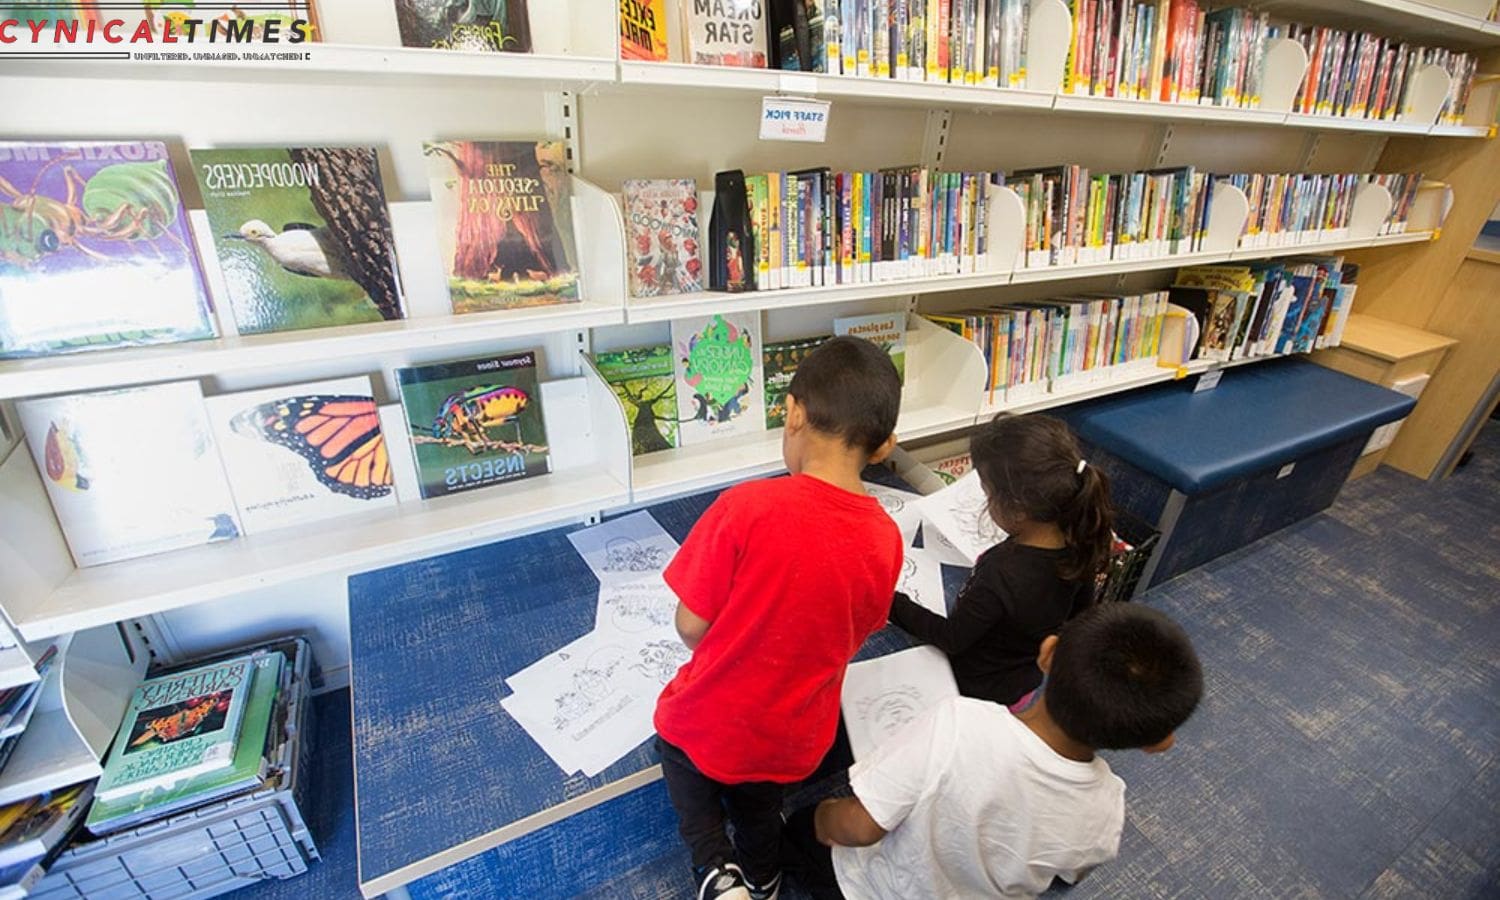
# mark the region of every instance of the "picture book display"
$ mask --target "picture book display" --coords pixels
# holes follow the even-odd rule
[[[905,374],[906,316],[905,312],[894,312],[834,319],[833,325],[835,335],[846,335],[866,339],[886,350],[903,382]]]
[[[763,360],[765,407],[765,426],[768,430],[785,426],[785,396],[800,362],[827,339],[827,336],[766,344],[763,349]]]
[[[258,787],[266,773],[267,743],[276,736],[272,730],[280,694],[290,670],[281,651],[254,653],[190,671],[162,676],[152,680],[166,682],[187,677],[196,671],[230,668],[243,669],[245,679],[239,690],[245,694],[237,734],[230,738],[230,754],[223,764],[190,777],[177,778],[161,786],[132,788],[109,799],[97,796],[87,815],[85,826],[94,835],[104,835]],[[134,724],[128,713],[114,742],[118,748]],[[114,749],[106,766],[106,778],[115,760]],[[189,692],[199,689],[187,686]]]
[[[395,370],[403,407],[409,426],[422,498],[429,499],[550,472],[550,458],[538,384],[536,353],[526,353],[480,358]]]
[[[532,52],[529,16],[528,0],[395,0],[398,26],[404,46],[479,52]]]
[[[686,35],[687,61],[694,64],[762,68],[767,66],[768,56],[766,12],[767,0],[685,0],[683,8],[683,25]]]
[[[765,426],[763,390],[763,365],[758,313],[752,312],[673,320],[671,328],[681,445],[685,446],[732,435],[761,431]]]
[[[391,465],[375,399],[367,376],[208,397],[205,404],[244,531],[247,535],[395,504]]]
[[[635,298],[702,291],[703,275],[699,251],[698,195],[695,181],[691,179],[667,180],[628,180],[622,185],[628,245],[631,258],[629,273],[631,294]]]
[[[248,659],[239,659],[145,680],[133,692],[95,793],[99,800],[115,800],[125,795],[168,786],[180,781],[227,767],[231,763],[254,672]]]
[[[626,0],[620,4],[620,55],[622,60],[667,61],[669,52],[666,18],[666,0]]]
[[[449,141],[425,144],[440,250],[448,271],[450,299],[456,314],[526,307],[580,300],[580,285],[571,204],[571,187],[565,167],[565,145],[560,142]]]
[[[621,402],[630,428],[633,456],[678,447],[679,424],[672,351],[668,344],[634,349],[595,353],[594,364]]]
[[[85,567],[233,538],[241,531],[198,383],[192,381],[23,401],[17,405],[28,444],[77,565]]]
[[[192,150],[192,165],[199,182],[237,331],[249,334],[396,319],[403,317],[403,299],[392,230],[374,148],[326,148]]]
[[[24,143],[0,142],[0,358],[50,354],[123,346],[207,339],[217,335],[198,259],[165,144],[146,142]]]

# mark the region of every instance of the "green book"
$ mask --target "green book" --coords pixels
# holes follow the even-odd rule
[[[825,336],[768,344],[763,347],[763,362],[765,386],[765,423],[768,430],[785,426],[785,396],[800,361],[829,338]]]
[[[239,736],[229,766],[173,783],[169,786],[144,789],[106,800],[96,797],[86,821],[87,830],[96,835],[103,835],[245,790],[258,784],[265,774],[266,743],[285,667],[285,657],[280,651],[254,655],[218,665],[243,667],[249,682]]]
[[[638,455],[678,447],[678,426],[673,363],[670,345],[662,345],[617,351],[596,353],[593,358],[596,367],[620,400],[631,430],[632,453]]]

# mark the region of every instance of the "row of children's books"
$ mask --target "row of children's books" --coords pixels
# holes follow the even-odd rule
[[[1393,120],[1410,108],[1409,94],[1419,68],[1436,64],[1449,74],[1449,87],[1437,121],[1455,125],[1464,121],[1479,62],[1474,55],[1442,48],[1418,46],[1401,39],[1371,33],[1295,24],[1288,27],[1287,36],[1301,44],[1308,55],[1308,69],[1293,103],[1293,111],[1310,114],[1385,120]]]
[[[204,397],[196,380],[21,401],[17,408],[26,439],[75,561],[82,568],[395,505],[398,485],[403,499],[432,498],[474,490],[551,471],[535,351],[396,369],[401,406],[382,415],[368,377],[360,376]]]
[[[885,349],[904,380],[905,374],[906,314],[898,312],[834,318],[831,333],[774,342],[763,342],[761,316],[757,311],[675,320],[671,324],[670,342],[595,352],[592,363],[615,393],[625,411],[634,456],[782,427],[785,423],[785,394],[801,360],[832,335],[849,335],[869,340]]]
[[[1169,292],[1172,305],[1192,316],[1182,333],[1183,343],[1171,349],[1163,348],[1163,360],[1179,357],[1181,361],[1194,358],[1224,362],[1253,357],[1307,352],[1338,345],[1354,300],[1358,267],[1339,258],[1317,256],[1239,266],[1221,265],[1182,268]]]
[[[211,338],[219,334],[193,236],[165,143],[0,143],[0,178],[26,192],[13,200],[17,208],[35,211],[19,222],[0,262],[0,358]],[[401,319],[407,311],[376,149],[371,148],[298,147],[192,150],[191,162],[204,203],[226,295],[220,299],[241,335]],[[424,145],[453,312],[471,313],[579,300],[577,254],[573,237],[570,184],[557,141],[441,141]],[[72,225],[64,231],[50,226],[60,216]]]

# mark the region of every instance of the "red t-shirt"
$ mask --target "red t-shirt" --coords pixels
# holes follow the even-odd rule
[[[682,750],[709,777],[726,784],[756,781],[794,782],[810,775],[831,746],[837,727],[841,688],[846,665],[868,636],[886,622],[904,553],[899,530],[874,498],[849,492],[811,476],[799,475],[742,484],[726,491],[702,516],[665,572],[666,581],[689,610],[712,623],[698,648],[660,695],[654,720],[659,735]]]

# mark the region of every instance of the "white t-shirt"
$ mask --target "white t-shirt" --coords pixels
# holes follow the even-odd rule
[[[1117,856],[1124,818],[1124,784],[1100,757],[1086,763],[1062,758],[1001,705],[969,698],[952,698],[913,723],[851,769],[851,788],[875,821],[889,832],[878,844],[863,848],[834,847],[832,858],[839,885],[847,900],[915,900],[921,898],[1033,897],[1046,889],[1055,875],[1073,883],[1091,868]]]

